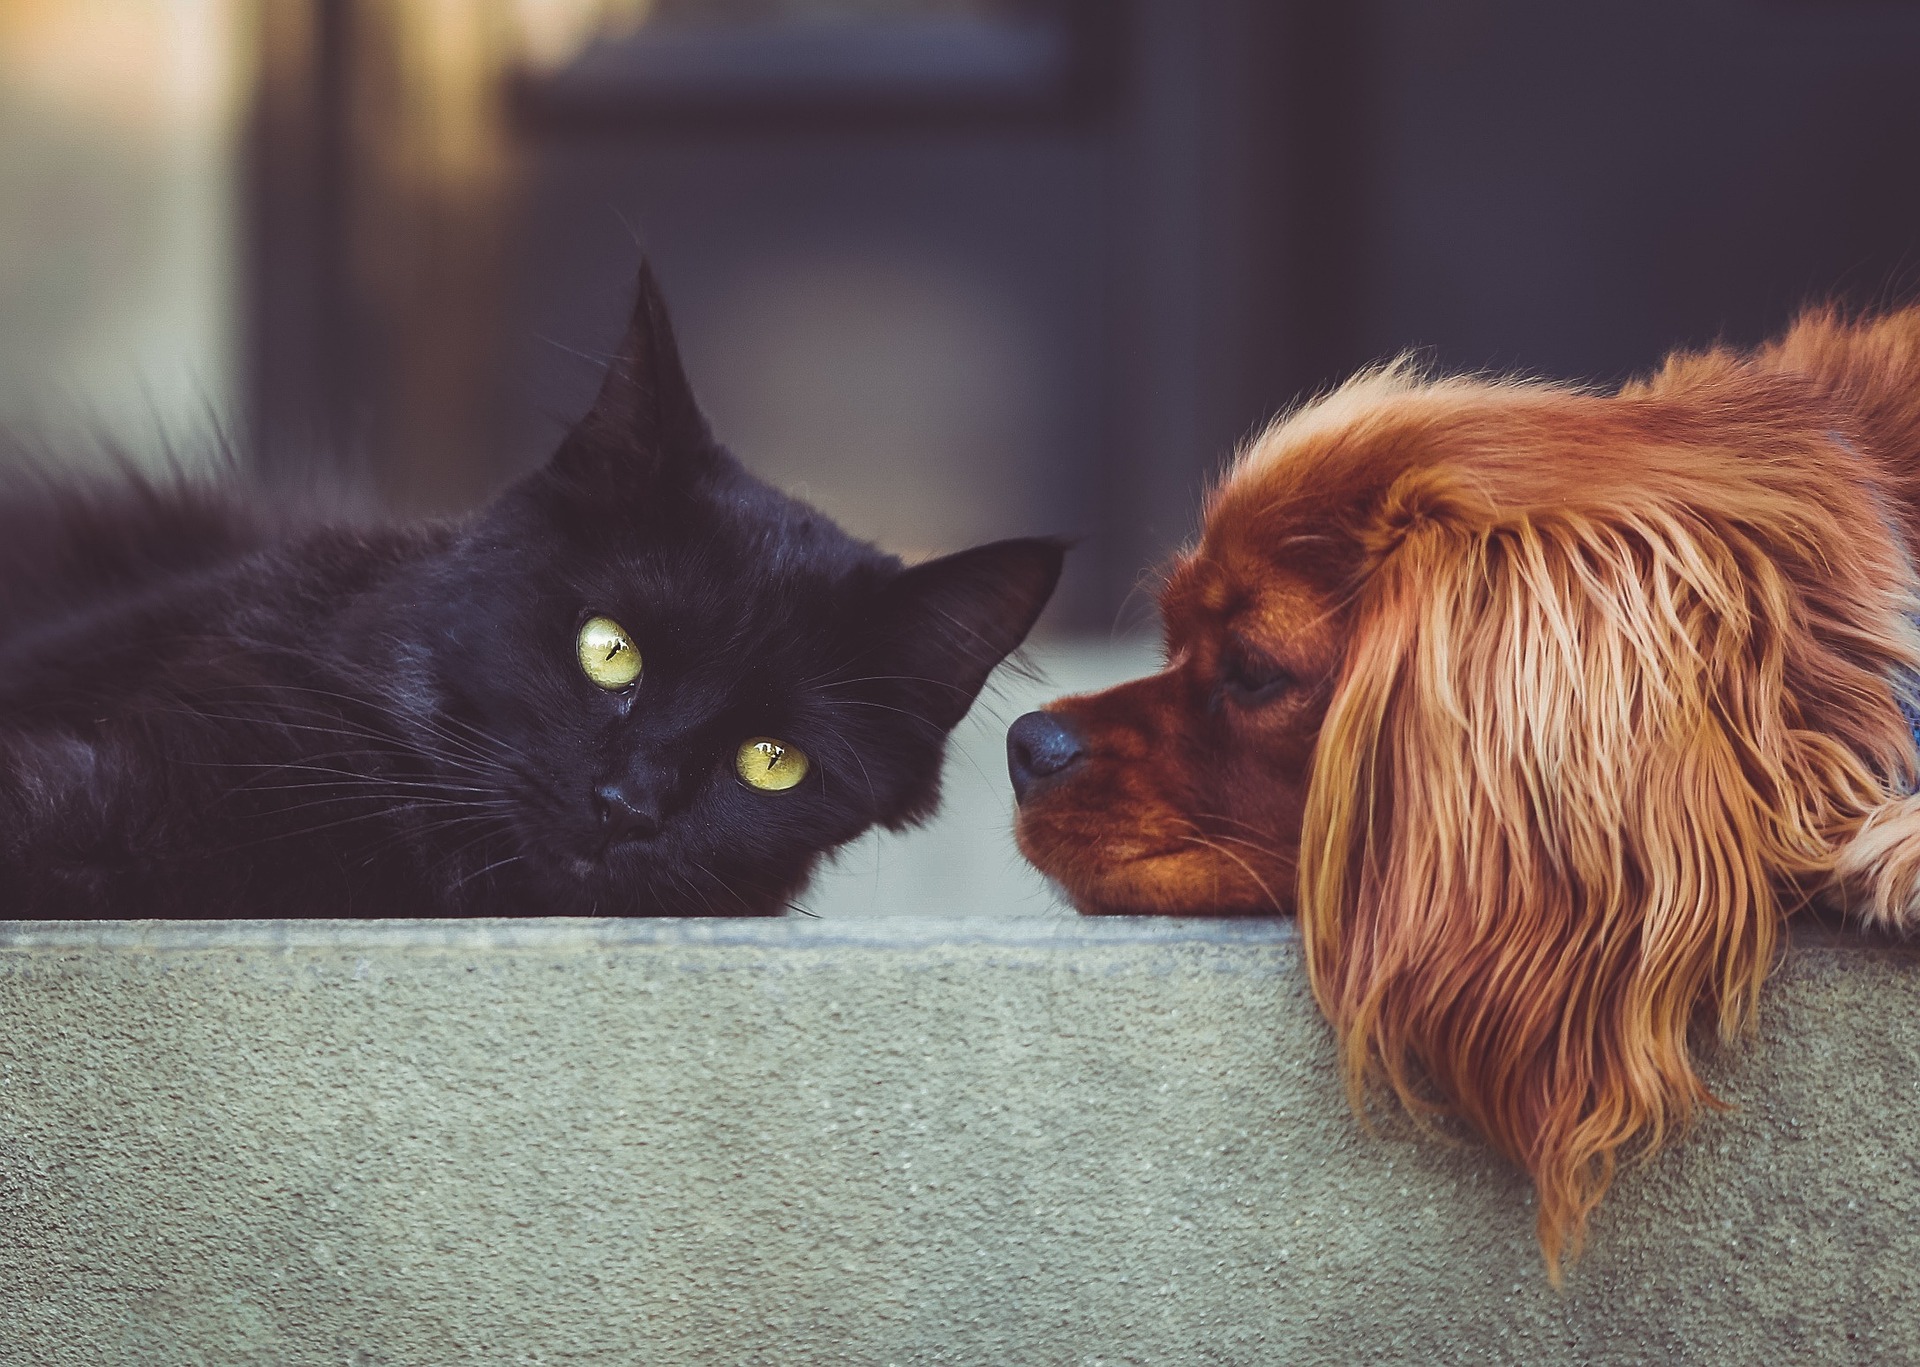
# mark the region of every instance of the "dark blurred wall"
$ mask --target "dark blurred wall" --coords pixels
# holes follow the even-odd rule
[[[1912,297],[1920,283],[1920,6],[1901,0],[1615,0],[1603,5],[1544,5],[1516,0],[1376,0],[1367,220],[1368,267],[1360,304],[1370,350],[1429,345],[1447,365],[1527,369],[1604,380],[1648,367],[1672,344],[1757,340],[1808,301],[1834,295],[1865,305]]]
[[[618,35],[539,77],[494,70],[493,161],[460,136],[480,78],[422,100],[379,74],[381,33],[423,34],[397,0],[310,0],[307,57],[277,58],[259,164],[256,415],[265,448],[298,451],[297,432],[343,433],[365,450],[379,489],[408,506],[457,506],[540,458],[590,395],[642,249],[656,261],[717,429],[750,465],[895,549],[923,553],[993,536],[1052,530],[1082,535],[1051,623],[1100,631],[1142,615],[1141,576],[1192,531],[1203,484],[1242,440],[1289,403],[1372,360],[1423,347],[1441,363],[1607,381],[1650,367],[1673,344],[1757,340],[1805,301],[1835,295],[1862,305],[1914,296],[1920,279],[1920,8],[1909,0],[1620,0],[1604,5],[1395,0],[967,0],[929,7],[952,36],[917,50],[892,29],[874,46],[830,26],[733,50]],[[418,108],[443,111],[449,132],[409,159],[383,129]]]

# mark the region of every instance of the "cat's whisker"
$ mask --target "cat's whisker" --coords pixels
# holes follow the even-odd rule
[[[833,737],[838,743],[840,751],[853,760],[855,767],[859,769],[867,789],[869,804],[877,809],[880,804],[880,799],[873,782],[871,774],[857,748],[843,737]],[[822,772],[824,784],[826,775],[830,770],[832,765],[823,765]],[[821,757],[830,760],[833,756],[826,754]]]
[[[390,706],[380,699],[369,697],[364,698],[308,687],[302,691],[373,710],[405,725],[425,731],[447,744],[463,749],[475,759],[491,759],[497,757],[500,747],[498,740],[461,719],[444,713],[428,715],[415,711],[406,711]],[[451,729],[456,726],[465,732],[465,737]]]
[[[840,699],[835,702],[836,706],[864,707],[891,712],[904,716],[937,735],[944,735],[946,730],[936,723],[909,710],[885,704],[859,699]]]
[[[455,892],[460,891],[479,878],[498,869],[519,862],[525,857],[521,854],[516,853],[488,864],[455,881],[448,890]]]
[[[712,901],[697,886],[676,870],[669,867],[664,867],[656,871],[665,877],[669,890],[685,894],[686,898],[697,901],[700,908],[700,914],[710,916],[714,914]],[[658,910],[660,904],[656,898],[654,914],[664,914]],[[693,867],[703,872],[708,872],[696,862]]]
[[[486,817],[497,818],[511,815],[511,806],[507,803],[445,796],[429,793],[394,793],[363,790],[348,790],[325,793],[325,787],[342,785],[315,785],[308,787],[292,787],[282,790],[291,793],[319,793],[305,802],[272,807],[253,814],[251,819],[266,821],[313,807],[359,802],[369,804],[377,810],[398,815],[431,809],[456,811],[474,819]]]
[[[404,798],[398,800],[378,799],[366,794],[338,794],[271,810],[256,819],[265,820],[319,808],[354,802],[378,802],[377,814],[401,814],[432,809],[457,810],[460,817],[449,819],[462,821],[479,820],[495,815],[468,803],[449,799],[441,800],[420,797]]]
[[[296,693],[337,701],[354,708],[374,711],[406,726],[423,731],[475,761],[489,762],[499,757],[499,743],[483,732],[454,717],[434,717],[398,710],[371,696],[356,696],[304,685],[276,685],[232,686],[211,691],[210,696],[232,696],[237,693],[252,692],[265,695],[264,701],[273,703],[276,715],[290,710],[282,693]],[[309,704],[298,711],[303,715],[323,717],[336,722],[348,721],[338,711]],[[362,733],[366,738],[416,748],[409,737],[367,730]],[[470,734],[464,738],[447,728],[456,724]]]
[[[297,764],[262,765],[265,773],[270,775],[304,773],[332,776],[328,779],[312,780],[314,784],[328,783],[362,785],[393,791],[416,791],[431,795],[444,794],[468,794],[480,796],[492,796],[498,791],[493,788],[462,784],[453,784],[427,779],[413,779],[320,766]],[[248,781],[235,790],[256,793],[297,789],[301,784],[270,785]]]
[[[308,827],[267,833],[255,839],[238,842],[206,851],[208,855],[222,856],[290,840],[304,839],[365,821],[391,821],[391,811],[376,809]]]
[[[273,728],[332,736],[339,740],[359,742],[353,746],[334,751],[302,751],[297,759],[306,760],[320,758],[382,758],[393,760],[425,761],[431,767],[448,769],[476,777],[490,777],[501,772],[502,766],[497,760],[483,765],[445,757],[410,745],[397,745],[389,738],[333,728],[322,728],[303,723],[289,726],[283,723],[272,723]],[[205,767],[266,767],[291,761],[250,761],[215,759],[202,761],[182,761]],[[248,722],[252,719],[226,717],[216,714],[196,714],[218,720]]]
[[[282,731],[311,733],[376,743],[383,751],[397,750],[421,758],[459,768],[470,766],[434,751],[425,750],[405,738],[338,726],[323,727],[310,723],[292,722],[278,716],[257,717],[216,713],[203,710],[179,710],[178,714],[206,720],[224,721]],[[309,715],[328,715],[315,711]]]
[[[866,683],[889,682],[902,682],[941,688],[956,694],[964,694],[967,690],[949,681],[920,675],[871,675],[852,678],[833,679],[831,683],[817,684],[818,691],[829,692],[837,689]]]
[[[480,826],[482,834],[467,841],[459,849],[463,852],[486,840],[501,836],[501,825],[509,820],[508,813],[470,813],[461,815],[396,823],[395,828],[366,847],[364,863],[370,863],[374,857],[400,847],[412,846],[420,835],[435,835]],[[447,862],[443,855],[437,862]]]
[[[460,845],[444,854],[444,862],[450,865],[455,864],[470,851],[486,844],[506,837],[510,832],[510,814],[502,813],[497,815],[487,814],[480,817],[473,823],[478,827],[477,832]]]
[[[753,914],[755,909],[730,882],[698,860],[689,861],[695,871],[705,876],[742,907],[745,914]],[[767,895],[767,890],[744,879],[739,879],[746,887],[764,897]],[[703,907],[711,914],[713,903],[709,900],[703,899]]]

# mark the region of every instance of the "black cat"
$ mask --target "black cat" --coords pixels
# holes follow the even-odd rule
[[[595,404],[550,461],[465,522],[372,527],[304,525],[229,486],[46,483],[0,501],[0,917],[243,917],[519,914],[766,915],[782,912],[823,854],[878,822],[898,829],[935,809],[944,743],[996,665],[1024,638],[1057,582],[1063,551],[1055,540],[1007,540],[909,568],[749,475],[713,441],[685,381],[656,285],[644,267],[632,324]]]

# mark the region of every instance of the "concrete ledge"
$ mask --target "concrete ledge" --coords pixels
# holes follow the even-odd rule
[[[1703,1362],[1920,1363],[1920,954],[1817,936],[1792,950],[1769,988],[1761,1038],[1716,1060],[1715,1080],[1737,1111],[1708,1118],[1686,1144],[1621,1179],[1563,1293],[1540,1274],[1524,1184],[1477,1146],[1358,1128],[1345,1108],[1289,926],[1265,923],[861,921],[0,924],[0,1363],[854,1363]]]

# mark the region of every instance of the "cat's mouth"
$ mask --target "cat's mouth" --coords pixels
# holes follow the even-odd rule
[[[602,845],[554,852],[547,865],[564,881],[596,895],[615,892],[651,882],[659,851],[640,848],[633,842],[612,842]]]
[[[633,870],[617,870],[611,867],[604,851],[588,853],[555,850],[532,863],[543,872],[535,875],[545,886],[544,897],[552,907],[564,905],[574,908],[571,914],[624,914],[618,909],[635,900],[634,889],[647,883],[644,875],[636,877]]]

